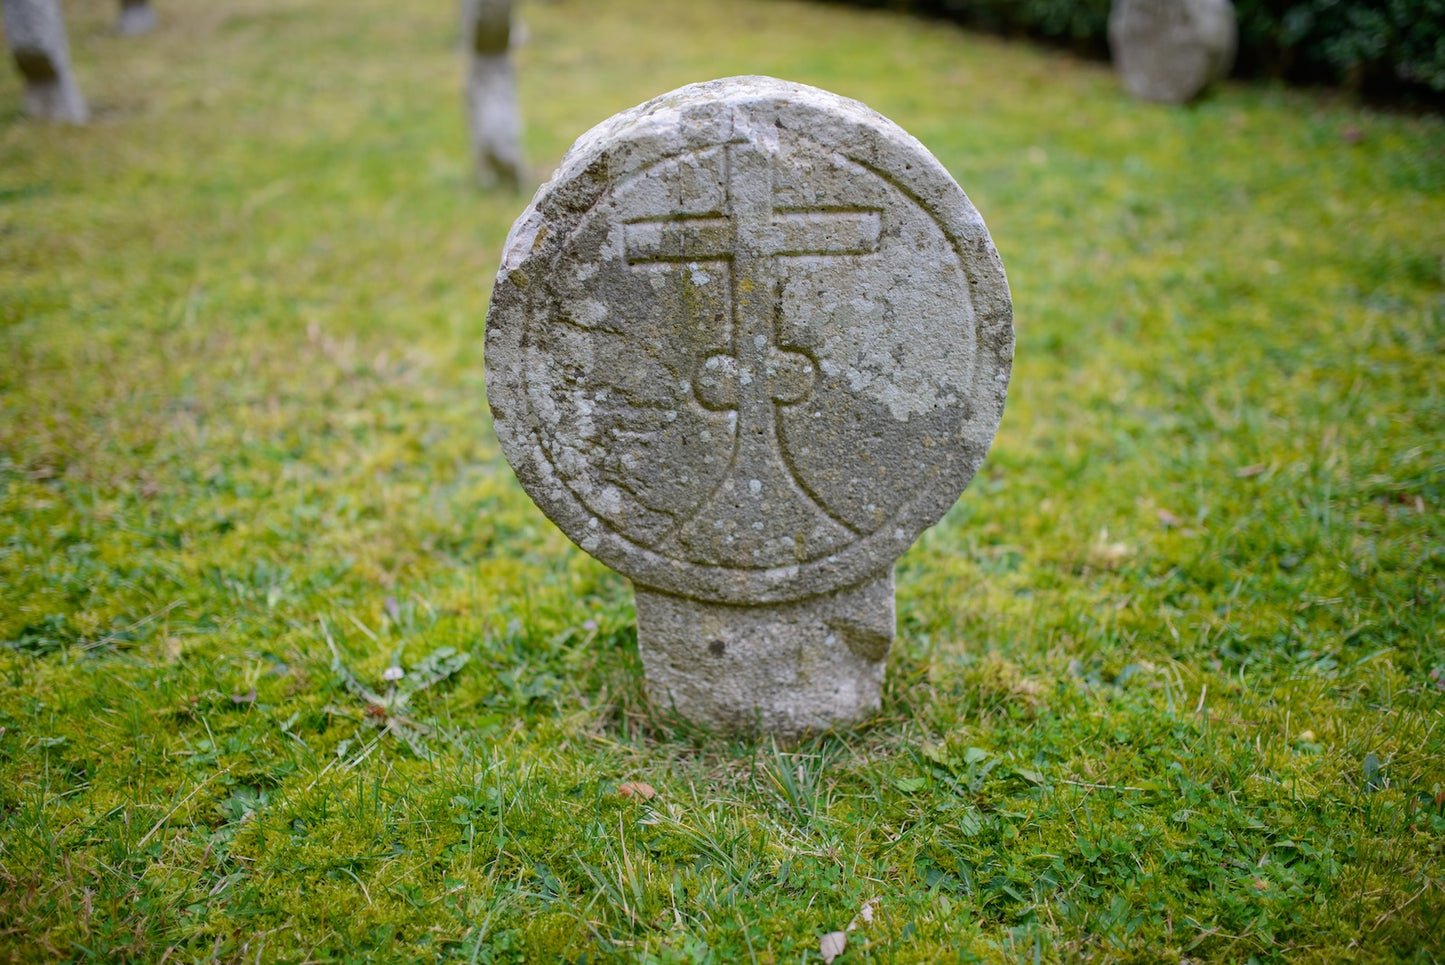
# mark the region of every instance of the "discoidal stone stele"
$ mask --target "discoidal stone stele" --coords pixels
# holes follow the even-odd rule
[[[581,548],[633,580],[640,648],[652,701],[708,726],[794,734],[850,724],[877,710],[894,625],[893,561],[952,505],[979,467],[999,426],[1009,380],[1013,343],[1011,300],[1001,263],[980,215],[947,171],[917,140],[869,107],[826,91],[765,77],[736,77],[684,87],[612,117],[581,137],[508,234],[487,320],[485,367],[488,398],[503,451],[534,502]]]

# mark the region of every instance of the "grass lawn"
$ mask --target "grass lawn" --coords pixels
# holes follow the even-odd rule
[[[97,119],[83,130],[25,121],[14,70],[0,72],[0,962],[82,959],[154,961],[819,962],[821,935],[850,926],[847,961],[1445,962],[1445,123],[1363,110],[1314,93],[1228,84],[1196,107],[1169,110],[1129,100],[1105,65],[898,16],[782,0],[535,0],[518,66],[535,185],[578,134],[610,114],[689,81],[742,73],[770,73],[860,98],[913,132],[947,164],[986,219],[1011,277],[1019,342],[1009,403],[993,452],[966,495],[898,564],[899,622],[882,715],[865,728],[790,745],[710,736],[646,706],[629,586],[568,543],[528,501],[496,449],[481,381],[484,311],[501,241],[527,197],[477,191],[469,174],[452,3],[160,0],[157,33],[117,38],[112,0],[66,3],[78,76]]]

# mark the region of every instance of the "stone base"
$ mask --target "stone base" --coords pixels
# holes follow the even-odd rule
[[[88,108],[72,76],[67,72],[51,79],[27,82],[23,102],[26,114],[37,119],[78,125],[87,123],[89,116]]]
[[[894,577],[891,565],[886,572],[859,585],[786,604],[742,606],[700,602],[637,585],[635,590],[639,648],[646,672],[649,696],[658,707],[670,707],[694,722],[727,731],[763,730],[789,736],[854,724],[879,710],[886,657],[895,633]]]
[[[123,0],[117,24],[117,32],[122,35],[133,36],[147,33],[154,29],[157,23],[154,8],[144,0]]]

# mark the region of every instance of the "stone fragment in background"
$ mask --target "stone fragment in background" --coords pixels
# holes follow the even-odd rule
[[[121,0],[121,7],[116,29],[121,35],[132,36],[147,33],[156,27],[156,14],[149,0]]]
[[[1113,63],[1127,91],[1142,99],[1171,104],[1184,104],[1199,95],[1210,83],[1224,78],[1232,67],[1237,45],[1237,22],[1231,0],[1113,0],[1108,26],[1108,34]]]
[[[502,186],[515,189],[522,180],[521,126],[511,54],[514,30],[512,0],[460,0],[467,72],[465,87],[476,175],[482,187]]]
[[[1012,307],[1003,268],[981,217],[947,171],[915,138],[864,105],[821,90],[764,77],[738,77],[685,87],[622,113],[582,136],[510,231],[486,323],[486,385],[498,438],[523,487],[570,539],[634,581],[640,650],[653,703],[711,727],[796,734],[855,723],[879,709],[886,656],[895,635],[893,561],[950,508],[982,462],[1002,417],[1013,352]]]
[[[89,118],[87,106],[76,82],[71,65],[63,16],[58,0],[3,0],[2,11],[8,45],[17,67],[24,80],[24,108],[27,114],[42,119],[83,125]]]

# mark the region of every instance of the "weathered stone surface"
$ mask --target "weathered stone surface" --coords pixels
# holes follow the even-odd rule
[[[137,35],[147,33],[156,27],[156,17],[154,9],[148,0],[121,0],[121,7],[116,30],[123,35]]]
[[[461,7],[467,65],[466,96],[472,139],[474,161],[479,182],[485,187],[500,185],[515,188],[522,178],[521,127],[511,55],[513,25],[511,0],[462,0]]]
[[[27,113],[37,118],[79,124],[88,121],[88,111],[72,72],[64,21],[58,0],[3,0],[3,14],[7,40],[18,69],[25,81],[24,106]]]
[[[487,319],[487,391],[501,445],[528,493],[572,540],[636,584],[640,646],[653,699],[707,723],[795,732],[854,721],[878,706],[884,659],[893,636],[892,563],[951,506],[983,460],[1001,418],[1012,358],[1011,302],[1003,270],[981,218],[949,174],[920,143],[875,111],[827,92],[769,78],[742,77],[685,87],[616,116],[581,137],[511,230]]]
[[[659,705],[676,709],[685,716],[730,730],[758,729],[790,734],[844,725],[861,720],[879,708],[887,654],[895,632],[894,581],[891,563],[880,575],[862,584],[789,603],[740,606],[697,601],[635,585],[639,640],[650,692]]]
[[[1113,61],[1127,91],[1141,99],[1173,104],[1184,103],[1196,97],[1210,83],[1226,76],[1232,66],[1237,44],[1237,24],[1231,0],[1114,0],[1109,19],[1108,32]]]

